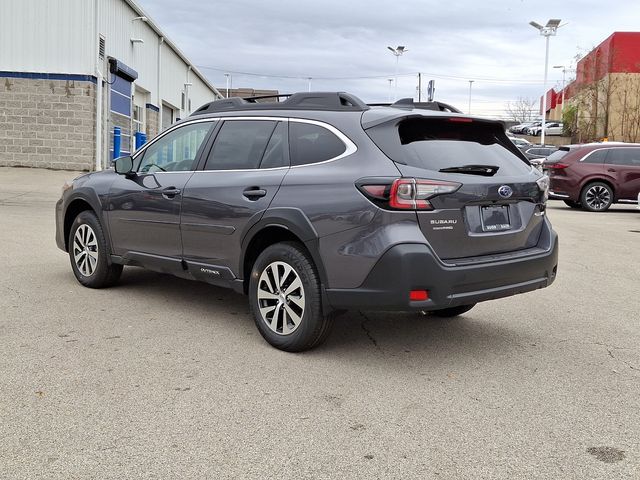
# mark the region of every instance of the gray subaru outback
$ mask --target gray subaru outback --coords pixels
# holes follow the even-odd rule
[[[126,264],[226,287],[248,295],[250,307],[261,335],[274,347],[288,351],[302,351],[320,344],[326,337],[336,313],[347,309],[425,311],[447,318],[465,313],[477,303],[550,286],[556,277],[558,249],[557,236],[544,212],[549,182],[507,138],[502,123],[463,115],[453,108],[437,102],[414,104],[410,99],[383,106],[369,106],[353,95],[340,92],[296,93],[284,100],[258,104],[254,99],[233,98],[209,103],[156,137],[132,156],[116,159],[113,169],[79,176],[66,189],[56,207],[57,245],[69,254],[72,270],[80,284],[97,289],[115,284]]]

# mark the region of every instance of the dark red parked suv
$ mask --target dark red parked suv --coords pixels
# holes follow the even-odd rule
[[[571,208],[583,208],[590,211],[605,211],[614,203],[623,203],[636,204],[640,190],[640,144],[607,142],[562,146],[544,161],[543,168],[550,178],[549,198],[562,200]]]

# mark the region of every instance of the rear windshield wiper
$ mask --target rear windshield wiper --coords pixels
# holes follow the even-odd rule
[[[450,167],[444,168],[439,170],[439,172],[448,173],[457,173],[477,175],[486,176],[493,176],[499,170],[499,166],[485,165],[465,165],[463,166]]]

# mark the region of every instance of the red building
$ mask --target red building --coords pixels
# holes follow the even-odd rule
[[[615,32],[577,62],[575,80],[565,87],[565,110],[570,105],[575,112],[574,132],[580,141],[606,137],[610,140],[633,141],[640,141],[640,32]],[[547,94],[547,119],[561,119],[562,91],[556,93],[552,88]]]

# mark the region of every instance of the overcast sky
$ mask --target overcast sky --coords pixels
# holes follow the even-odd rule
[[[423,92],[429,79],[435,79],[436,99],[468,111],[469,80],[474,80],[472,91],[472,113],[503,116],[505,103],[521,97],[538,98],[543,92],[544,60],[544,39],[529,23],[532,19],[544,25],[549,18],[560,18],[565,24],[550,41],[550,68],[548,86],[560,88],[563,73],[552,65],[574,65],[577,53],[583,55],[615,31],[640,31],[640,0],[535,0],[437,0],[404,0],[396,3],[373,0],[277,0],[267,1],[251,0],[215,1],[193,0],[137,0],[158,25],[219,89],[225,86],[225,72],[231,72],[234,87],[271,88],[286,93],[307,90],[310,76],[313,90],[349,91],[369,102],[386,102],[393,93],[388,79],[395,77],[395,58],[386,46],[404,45],[409,51],[399,59],[398,98],[416,96],[417,72],[423,72]]]

